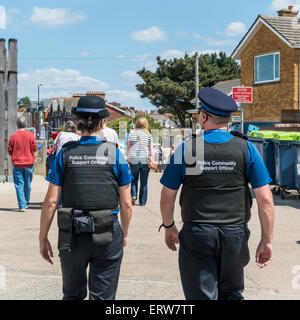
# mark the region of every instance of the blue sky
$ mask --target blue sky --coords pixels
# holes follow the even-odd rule
[[[37,1],[27,0],[0,0],[0,4],[5,8],[6,20],[0,7],[0,28],[1,38],[14,38],[18,39],[19,57],[19,80],[18,97],[29,95],[33,100],[37,100],[37,87],[41,82],[45,85],[39,89],[41,98],[70,96],[74,93],[83,93],[88,90],[106,92],[107,100],[120,102],[125,106],[136,106],[137,108],[154,109],[147,99],[141,99],[135,88],[138,78],[135,72],[144,66],[151,70],[155,70],[155,58],[158,54],[168,59],[181,56],[186,52],[192,55],[196,50],[200,53],[222,51],[230,54],[259,14],[277,15],[276,10],[293,5],[300,10],[300,0],[254,0],[250,1],[232,0],[223,1],[181,0],[117,0],[113,1],[93,0],[41,0]]]

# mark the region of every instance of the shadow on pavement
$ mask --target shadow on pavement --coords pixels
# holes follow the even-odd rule
[[[14,212],[18,213],[18,209],[16,208],[0,208],[0,211],[3,211]]]
[[[29,204],[27,209],[25,210],[41,210],[42,208],[43,202],[39,202],[35,203],[31,203]],[[0,211],[12,212],[19,213],[18,210],[18,208],[0,208]]]
[[[28,209],[35,210],[41,210],[42,208],[43,202],[39,202],[35,203],[31,203],[28,205]]]

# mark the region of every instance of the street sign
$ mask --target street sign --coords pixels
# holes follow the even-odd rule
[[[239,123],[241,122],[241,116],[232,116],[232,122]]]
[[[236,87],[232,88],[232,99],[236,101],[236,102],[245,103],[252,103],[252,95],[253,91],[252,87]]]

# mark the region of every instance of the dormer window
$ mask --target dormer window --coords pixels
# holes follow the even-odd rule
[[[280,79],[280,54],[278,51],[277,53],[273,53],[264,55],[255,56],[254,63],[254,82],[255,84],[268,82],[279,81]]]

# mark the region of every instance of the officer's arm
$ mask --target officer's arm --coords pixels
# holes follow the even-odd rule
[[[120,211],[121,223],[122,230],[123,232],[125,237],[127,236],[128,232],[129,224],[131,219],[132,213],[132,202],[130,192],[130,185],[126,185],[126,186],[119,187],[119,192],[120,198],[119,200],[121,213]]]
[[[175,202],[178,190],[173,190],[163,186],[161,193],[161,197],[160,206],[164,226],[168,226],[172,224],[174,220],[174,212]]]
[[[261,240],[256,251],[256,262],[259,268],[263,268],[271,262],[272,258],[272,244],[273,236],[274,214],[274,210],[273,197],[268,184],[264,186],[253,190],[257,201],[259,217],[261,225]]]
[[[47,193],[44,200],[41,214],[40,225],[40,233],[39,237],[40,241],[43,241],[47,239],[48,234],[55,212],[60,197],[61,191],[61,187],[58,186],[51,183],[49,183],[49,185]]]
[[[261,240],[267,242],[271,242],[273,238],[274,213],[274,208],[273,197],[268,184],[264,186],[256,189],[254,189],[254,191],[258,207],[259,219],[260,219],[261,227],[262,231]]]

